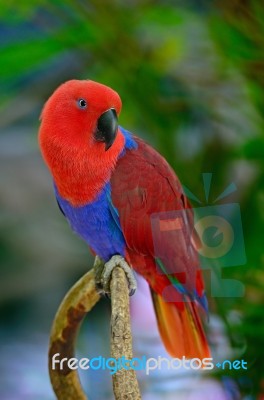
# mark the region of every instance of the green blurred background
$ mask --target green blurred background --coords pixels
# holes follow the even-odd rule
[[[263,303],[264,275],[263,271],[264,247],[263,223],[264,215],[263,161],[264,149],[264,3],[256,0],[222,0],[217,1],[195,0],[127,0],[82,0],[36,0],[16,2],[0,0],[0,183],[1,187],[0,198],[0,305],[1,325],[0,396],[2,400],[28,399],[53,399],[46,368],[49,331],[56,310],[65,292],[92,264],[86,245],[73,235],[58,210],[54,199],[51,179],[40,157],[37,140],[38,120],[44,102],[60,83],[72,78],[97,80],[112,87],[121,95],[123,103],[120,124],[148,141],[164,155],[176,171],[183,184],[199,198],[204,199],[202,173],[213,173],[209,204],[233,181],[238,190],[224,199],[223,203],[240,203],[247,260],[246,264],[222,270],[222,277],[237,280],[243,283],[245,292],[242,297],[209,297],[210,311],[219,318],[224,329],[224,336],[233,350],[233,355],[248,361],[249,369],[213,374],[220,384],[229,386],[227,398],[261,399],[264,394],[264,318]],[[109,304],[102,302],[89,318],[92,323],[85,324],[83,336],[97,342],[99,349],[108,333]],[[106,394],[94,393],[92,399],[108,399]],[[93,391],[100,390],[100,377]]]

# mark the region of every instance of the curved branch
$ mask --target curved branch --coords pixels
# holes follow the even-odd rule
[[[49,372],[51,381],[55,394],[59,400],[86,400],[87,398],[82,389],[79,379],[77,370],[69,369],[66,363],[62,364],[63,368],[61,370],[59,362],[52,368],[52,356],[59,353],[58,360],[65,358],[69,359],[74,357],[74,353],[75,341],[81,324],[87,312],[90,311],[100,298],[100,296],[95,287],[94,276],[94,270],[92,269],[81,278],[70,290],[64,298],[56,314],[53,324],[50,337],[49,360]]]
[[[102,270],[102,262],[97,256],[95,260],[94,268],[84,275],[69,291],[63,300],[56,314],[53,324],[50,337],[49,360],[49,370],[51,382],[58,400],[88,400],[81,386],[79,379],[77,370],[73,370],[69,368],[66,362],[62,364],[63,368],[61,370],[58,362],[53,369],[52,359],[55,354],[59,353],[57,360],[60,361],[64,358],[69,359],[74,357],[75,341],[81,324],[87,312],[90,311],[100,298],[100,296],[95,285],[95,276],[98,270]],[[133,359],[132,348],[132,339],[130,323],[129,301],[127,281],[124,271],[120,267],[116,267],[113,271],[110,285],[112,309],[111,324],[111,356],[118,360],[122,357],[128,360]],[[122,369],[113,375],[113,387],[116,400],[140,400],[141,398],[135,371],[131,369]]]

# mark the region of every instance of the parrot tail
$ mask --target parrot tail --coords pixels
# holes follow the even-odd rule
[[[196,303],[190,301],[186,301],[180,304],[174,303],[165,302],[162,297],[155,292],[151,291],[158,324],[159,331],[163,342],[166,349],[171,356],[177,358],[181,358],[184,356],[189,359],[193,358],[197,358],[201,359],[211,357],[210,351],[197,309]]]

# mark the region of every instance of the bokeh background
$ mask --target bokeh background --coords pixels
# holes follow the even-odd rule
[[[263,229],[264,209],[263,167],[264,145],[264,3],[258,0],[174,0],[75,0],[54,0],[8,1],[0,0],[0,261],[0,347],[0,397],[4,400],[28,399],[50,400],[55,398],[50,386],[47,369],[47,355],[49,332],[53,317],[63,296],[70,287],[92,264],[86,245],[72,233],[58,210],[54,199],[51,179],[40,156],[37,140],[40,113],[44,102],[60,83],[72,78],[97,80],[110,86],[119,92],[124,104],[119,123],[144,138],[161,152],[174,168],[183,184],[199,198],[204,199],[202,173],[213,173],[208,205],[233,181],[238,190],[223,199],[222,203],[240,203],[247,263],[220,270],[222,278],[234,279],[244,285],[244,295],[210,296],[210,279],[207,280],[210,308],[209,338],[215,357],[244,359],[248,362],[249,370],[217,371],[202,378],[178,373],[168,379],[167,372],[161,372],[152,377],[140,376],[143,399],[262,399],[264,395],[264,318],[263,303],[264,275],[263,271],[264,241]],[[109,302],[102,300],[85,322],[79,339],[78,352],[86,356],[109,355]],[[83,374],[83,384],[92,400],[113,399],[109,372]],[[143,283],[133,309],[135,351],[140,353],[143,340],[150,345],[143,327],[150,312],[145,305],[145,315],[137,317],[138,304],[145,304],[145,291]],[[151,355],[163,351],[156,337],[155,347],[147,349]],[[156,323],[149,317],[149,327]]]

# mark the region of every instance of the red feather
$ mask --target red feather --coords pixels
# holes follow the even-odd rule
[[[71,80],[59,86],[48,100],[43,108],[39,133],[39,142],[43,156],[52,174],[60,195],[76,206],[81,206],[93,201],[105,185],[109,181],[111,173],[115,166],[118,157],[124,146],[124,136],[118,131],[116,138],[110,149],[106,153],[104,143],[97,142],[96,147],[93,134],[96,129],[98,119],[102,113],[113,107],[119,115],[121,108],[121,99],[115,91],[106,86],[90,80],[85,81]],[[87,111],[80,110],[76,105],[79,98],[85,98],[88,104]]]
[[[199,306],[197,302],[176,290],[167,276],[159,271],[155,261],[155,250],[153,236],[153,228],[151,221],[153,214],[178,210],[186,210],[187,222],[185,222],[193,232],[193,218],[189,203],[183,193],[180,182],[172,169],[163,157],[143,141],[135,137],[138,149],[127,151],[125,156],[119,159],[111,178],[112,200],[119,213],[121,226],[127,245],[127,258],[133,268],[147,280],[153,292],[153,297],[160,333],[168,352],[174,356],[199,357],[207,357],[210,353],[197,310]],[[196,253],[190,254],[190,250],[183,241],[179,242],[173,242],[166,240],[166,236],[159,235],[160,247],[163,251],[165,266],[167,271],[180,282],[188,293],[197,293],[201,296],[203,292],[203,282]],[[172,295],[168,300],[173,302],[167,303],[164,294],[168,293],[168,289],[172,289]]]

